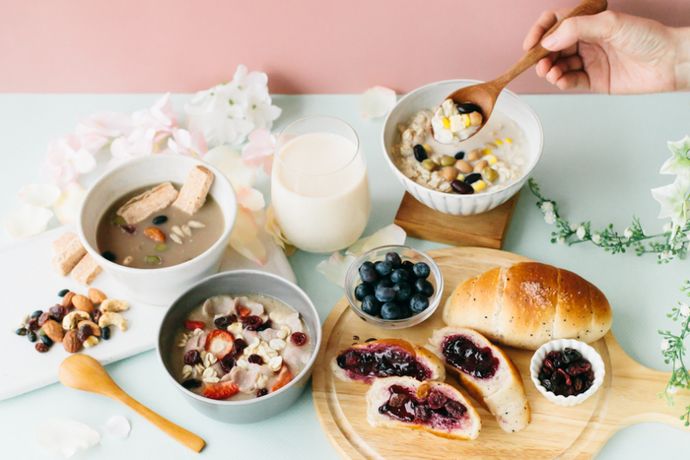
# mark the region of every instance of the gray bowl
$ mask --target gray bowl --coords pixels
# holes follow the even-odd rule
[[[187,401],[196,409],[205,415],[217,420],[230,423],[250,423],[268,418],[284,410],[294,403],[303,391],[309,378],[321,344],[321,325],[316,309],[307,295],[296,285],[280,277],[268,273],[251,270],[237,270],[220,273],[202,280],[184,293],[173,303],[162,320],[158,336],[157,351],[162,364],[171,381],[182,393]],[[236,401],[223,401],[208,399],[184,388],[176,379],[172,371],[171,352],[175,346],[174,340],[177,332],[190,311],[197,307],[207,298],[217,295],[241,295],[243,294],[261,294],[275,298],[285,303],[300,313],[309,336],[313,352],[305,368],[287,385],[275,392],[259,398]]]

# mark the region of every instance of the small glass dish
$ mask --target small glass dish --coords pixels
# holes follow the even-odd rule
[[[386,329],[400,329],[415,326],[430,317],[438,307],[443,293],[444,284],[441,272],[437,264],[427,255],[410,247],[399,245],[390,245],[374,248],[359,256],[348,268],[345,279],[345,292],[352,311],[362,319],[378,327]],[[429,299],[429,306],[423,311],[404,319],[388,320],[365,313],[361,308],[361,302],[355,298],[355,287],[362,282],[359,273],[359,267],[366,261],[375,262],[384,259],[387,252],[397,252],[403,261],[408,260],[414,263],[424,262],[430,267],[430,274],[428,280],[434,288],[434,292]]]

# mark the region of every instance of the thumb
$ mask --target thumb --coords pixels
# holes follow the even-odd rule
[[[575,44],[579,41],[584,41],[594,43],[605,41],[611,37],[616,29],[617,21],[616,14],[610,11],[606,11],[595,15],[581,16],[569,18],[563,21],[555,31],[543,39],[541,43],[543,47],[551,51],[560,51],[569,47]]]

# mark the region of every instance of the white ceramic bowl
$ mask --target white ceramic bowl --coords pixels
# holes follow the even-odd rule
[[[432,209],[448,214],[457,215],[469,215],[483,213],[500,205],[517,193],[526,181],[529,175],[541,156],[543,144],[542,126],[535,112],[521,99],[515,93],[504,89],[497,102],[494,113],[501,112],[516,122],[524,132],[527,145],[525,150],[526,162],[524,173],[520,179],[505,188],[468,195],[440,192],[423,186],[405,176],[397,167],[391,157],[393,144],[399,142],[398,125],[409,121],[418,111],[438,106],[443,99],[458,88],[481,82],[473,80],[448,80],[429,84],[412,91],[399,100],[397,104],[385,119],[382,135],[382,141],[385,157],[391,169],[407,191],[419,201]]]
[[[154,305],[167,306],[183,292],[193,284],[217,271],[224,253],[236,218],[237,204],[234,191],[230,183],[224,175],[214,167],[193,158],[180,155],[153,155],[130,161],[103,175],[89,190],[84,200],[80,211],[78,223],[78,233],[82,243],[88,252],[102,268],[104,272],[116,279],[128,293],[130,299]],[[124,195],[138,188],[155,185],[167,181],[179,184],[184,183],[191,169],[198,165],[203,165],[214,173],[215,178],[209,193],[219,205],[224,219],[224,229],[219,239],[203,253],[189,261],[169,267],[148,269],[128,267],[111,262],[101,256],[97,246],[96,234],[98,225],[103,215],[112,204]]]
[[[557,339],[546,343],[536,350],[531,359],[530,368],[531,380],[541,394],[550,401],[561,406],[572,406],[577,405],[583,402],[595,393],[600,388],[603,383],[605,375],[605,366],[601,357],[597,351],[589,345],[577,340],[571,339]],[[590,362],[594,373],[594,380],[591,386],[584,392],[575,396],[568,396],[558,395],[547,390],[541,383],[538,378],[539,372],[546,356],[549,352],[562,350],[565,348],[571,348],[580,352],[584,358]]]

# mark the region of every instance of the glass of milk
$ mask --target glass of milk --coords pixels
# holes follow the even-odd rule
[[[348,247],[360,237],[367,223],[371,206],[365,161],[359,147],[359,140],[353,128],[340,119],[322,116],[312,116],[292,122],[278,135],[276,152],[272,173],[271,199],[277,220],[284,234],[291,243],[304,251],[320,253],[332,252]]]

